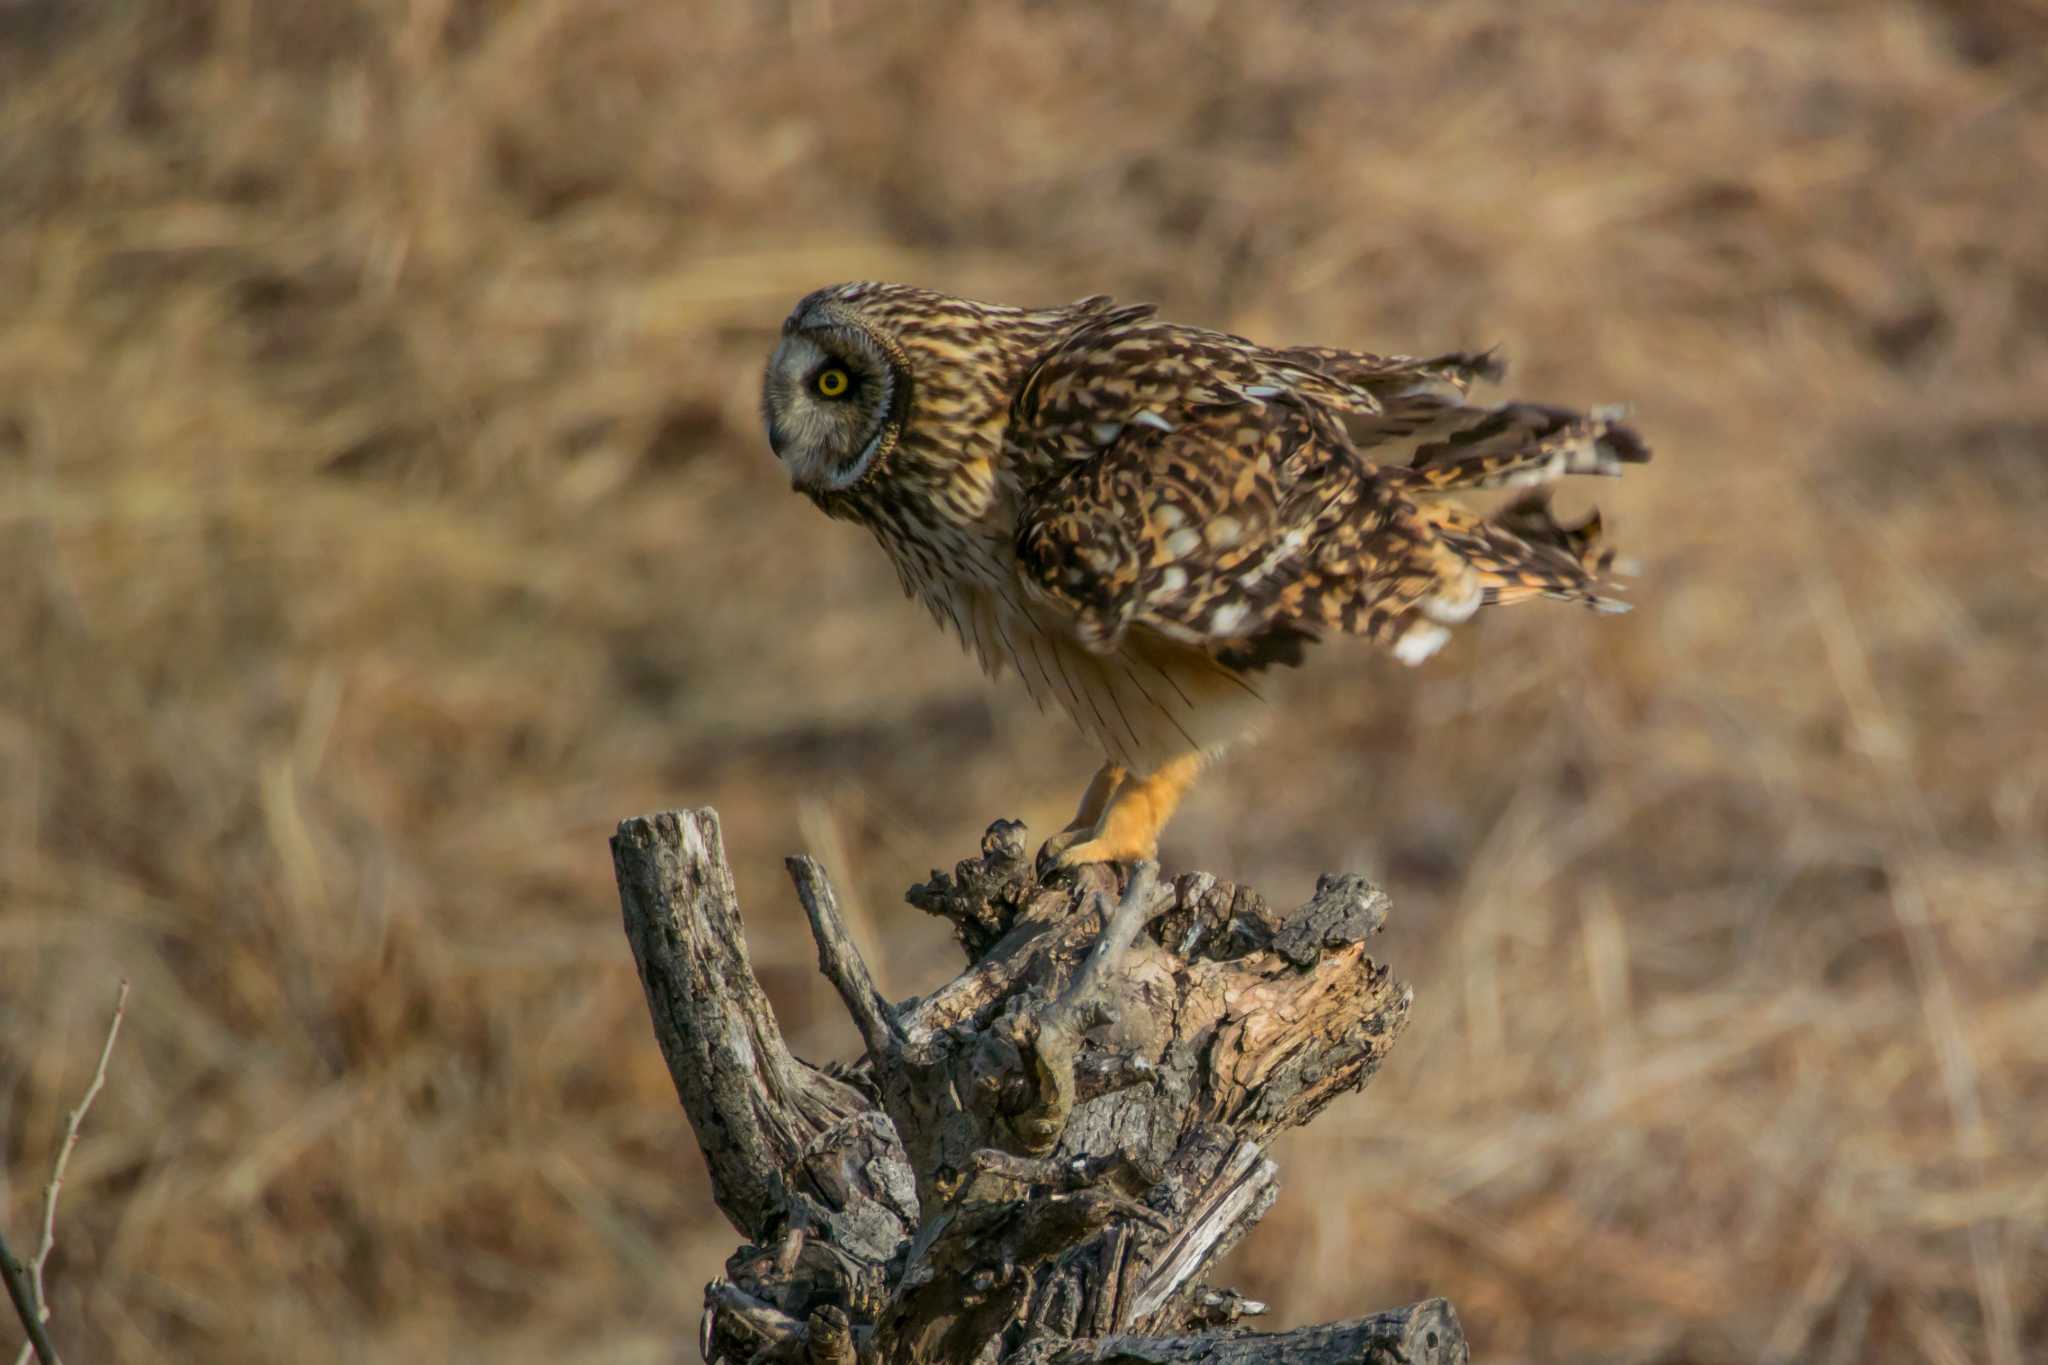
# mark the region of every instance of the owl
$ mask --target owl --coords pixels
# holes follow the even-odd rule
[[[1546,488],[1567,475],[1615,475],[1650,452],[1616,410],[1467,402],[1472,385],[1503,373],[1491,352],[1391,357],[1317,346],[1267,347],[1236,336],[1160,320],[1151,306],[1120,306],[1102,295],[1039,310],[996,306],[911,286],[866,282],[824,287],[801,300],[783,324],[764,377],[763,412],[768,441],[795,488],[830,516],[864,524],[881,543],[905,587],[994,674],[1011,667],[1036,699],[1061,707],[1105,755],[1070,824],[1044,847],[1041,862],[1063,866],[1154,857],[1160,832],[1203,764],[1259,720],[1261,671],[1295,663],[1325,636],[1360,635],[1410,666],[1427,660],[1480,607],[1548,597],[1617,612],[1598,514],[1570,526],[1551,515]],[[1490,488],[1524,491],[1491,514],[1464,506],[1451,495]]]

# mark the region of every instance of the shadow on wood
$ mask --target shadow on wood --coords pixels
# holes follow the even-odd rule
[[[1412,995],[1363,950],[1387,914],[1385,895],[1359,877],[1325,876],[1308,905],[1278,914],[1253,892],[1196,872],[1162,883],[1151,863],[1038,876],[1017,823],[992,825],[977,856],[911,890],[910,903],[952,922],[969,960],[961,975],[921,1000],[885,1002],[845,927],[825,871],[807,857],[788,860],[829,978],[864,1040],[865,1058],[850,1068],[820,1069],[790,1054],[751,969],[715,812],[707,809],[625,820],[612,844],[624,916],[660,1045],[709,1167],[717,1203],[747,1240],[708,1287],[701,1350],[711,1362],[876,1362],[1402,1362],[1459,1365],[1468,1355],[1455,1312],[1442,1300],[1274,1335],[1244,1328],[1264,1307],[1201,1278],[1273,1203],[1278,1175],[1264,1144],[1371,1078],[1407,1019]]]

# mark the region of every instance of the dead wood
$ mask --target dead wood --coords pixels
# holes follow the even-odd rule
[[[1203,1283],[1203,1275],[1270,1207],[1279,1186],[1265,1143],[1371,1078],[1407,1019],[1411,994],[1365,954],[1363,941],[1385,922],[1386,897],[1359,877],[1324,877],[1308,905],[1280,914],[1253,892],[1196,872],[1164,883],[1152,864],[1038,876],[1017,823],[992,825],[977,856],[911,890],[910,903],[952,922],[969,961],[960,976],[921,999],[892,1004],[881,997],[821,867],[806,857],[788,862],[828,977],[858,1028],[865,1054],[853,1067],[821,1069],[790,1054],[750,966],[714,812],[669,812],[624,822],[612,843],[625,920],[661,1047],[710,1169],[716,1201],[747,1239],[706,1292],[705,1359],[738,1362],[1016,1362],[1465,1361],[1467,1349],[1454,1312],[1440,1299],[1341,1323],[1270,1334],[1243,1330],[1263,1306]]]

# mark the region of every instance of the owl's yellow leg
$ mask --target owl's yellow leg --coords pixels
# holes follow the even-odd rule
[[[1057,864],[1058,857],[1070,847],[1093,837],[1105,811],[1119,786],[1126,780],[1127,772],[1123,765],[1106,761],[1093,777],[1082,797],[1073,819],[1058,833],[1049,838],[1039,852],[1037,861],[1042,870]]]
[[[1090,837],[1058,851],[1054,861],[1057,866],[1070,867],[1093,863],[1156,858],[1158,836],[1202,767],[1202,754],[1192,752],[1169,761],[1145,776],[1127,776],[1114,790]]]
[[[1126,779],[1126,768],[1114,762],[1106,762],[1094,775],[1081,800],[1074,816],[1063,832],[1093,831],[1100,822],[1104,812],[1118,788]]]

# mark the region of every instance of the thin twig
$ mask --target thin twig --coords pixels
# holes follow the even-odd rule
[[[9,1296],[27,1333],[27,1342],[23,1348],[23,1361],[31,1348],[42,1365],[62,1365],[44,1329],[34,1290],[29,1281],[26,1269],[7,1246],[4,1235],[0,1233],[0,1277],[4,1279]]]
[[[61,1365],[43,1326],[49,1315],[44,1271],[55,1244],[55,1218],[67,1167],[85,1117],[104,1086],[109,1060],[124,1018],[131,983],[124,978],[119,985],[116,1002],[92,1079],[78,1105],[69,1113],[65,1134],[59,1148],[45,1192],[40,1243],[30,1269],[32,1280],[32,1304],[25,1309],[19,1296],[14,1296],[17,1308],[30,1335],[16,1356],[15,1365],[27,1365],[32,1350],[43,1365]],[[19,1268],[10,1255],[0,1254],[8,1264],[10,1293],[14,1290],[13,1273]]]
[[[818,947],[820,970],[836,989],[862,1035],[867,1051],[878,1071],[902,1050],[903,1030],[892,1008],[878,993],[867,965],[848,931],[828,876],[816,860],[806,856],[791,856],[785,862],[810,923]]]

